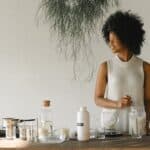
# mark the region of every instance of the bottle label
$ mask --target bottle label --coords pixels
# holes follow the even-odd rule
[[[77,123],[77,126],[84,126],[84,123]]]

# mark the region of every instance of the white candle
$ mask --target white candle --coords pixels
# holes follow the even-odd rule
[[[69,138],[69,129],[67,128],[61,128],[60,131],[60,139],[64,140],[68,140]]]
[[[38,129],[38,134],[39,138],[47,138],[48,136],[48,129],[46,128],[42,128],[42,127]]]

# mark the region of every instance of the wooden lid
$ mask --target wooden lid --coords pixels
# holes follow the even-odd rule
[[[49,100],[44,100],[43,103],[44,108],[45,107],[49,107],[50,106],[50,102],[52,101]]]

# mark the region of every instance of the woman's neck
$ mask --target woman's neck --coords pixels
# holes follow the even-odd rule
[[[133,53],[129,51],[125,50],[127,51],[122,51],[122,52],[117,54],[117,55],[119,58],[121,60],[126,62],[130,60],[130,59],[133,55]]]

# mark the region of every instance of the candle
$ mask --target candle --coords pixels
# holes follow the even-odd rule
[[[46,139],[48,137],[49,133],[47,128],[42,127],[38,129],[38,133],[39,139]]]
[[[60,131],[59,135],[60,133],[60,139],[63,140],[69,140],[69,129],[67,128],[61,128]]]

